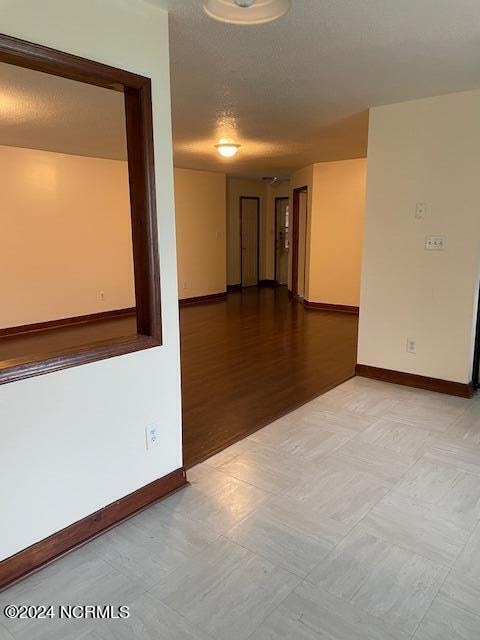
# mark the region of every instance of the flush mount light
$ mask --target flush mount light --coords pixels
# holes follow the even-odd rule
[[[277,19],[286,14],[290,8],[291,0],[204,0],[203,4],[205,13],[212,18],[219,21],[233,24],[244,25],[250,25],[267,23]]]
[[[222,142],[214,146],[219,154],[227,158],[231,158],[231,157],[235,156],[241,146],[241,145],[230,142]]]

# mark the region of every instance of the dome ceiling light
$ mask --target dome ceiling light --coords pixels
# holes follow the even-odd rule
[[[222,22],[241,25],[251,25],[267,23],[277,19],[286,14],[290,8],[291,0],[204,0],[203,5],[204,11],[209,17]]]
[[[234,143],[229,141],[219,142],[215,147],[220,155],[227,158],[230,158],[236,155],[241,146],[242,145]]]

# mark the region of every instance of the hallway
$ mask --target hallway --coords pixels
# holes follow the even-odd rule
[[[357,316],[343,313],[306,310],[301,304],[290,302],[286,287],[252,287],[239,292],[229,293],[226,301],[183,307],[180,311],[183,415],[184,461],[187,468],[253,432],[352,376],[356,362]]]

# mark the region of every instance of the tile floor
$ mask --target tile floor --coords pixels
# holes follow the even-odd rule
[[[0,595],[0,607],[10,604],[128,604],[132,611],[129,620],[93,621],[10,621],[0,617],[0,640],[408,640],[478,640],[480,636],[480,399],[461,399],[355,378],[190,470],[190,486]]]

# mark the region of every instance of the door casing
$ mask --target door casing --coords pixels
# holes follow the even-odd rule
[[[243,204],[244,200],[252,200],[256,201],[257,219],[257,285],[260,277],[260,197],[254,196],[240,196],[239,204],[240,222],[240,276],[242,287],[243,285],[243,236]]]
[[[303,192],[307,193],[307,199],[308,197],[308,185],[293,189],[292,225],[291,242],[292,264],[292,277],[291,292],[294,297],[298,297],[298,268],[299,254],[300,202],[300,194]],[[308,205],[307,208],[306,231],[306,241],[308,234]],[[305,260],[307,254],[305,252]]]

